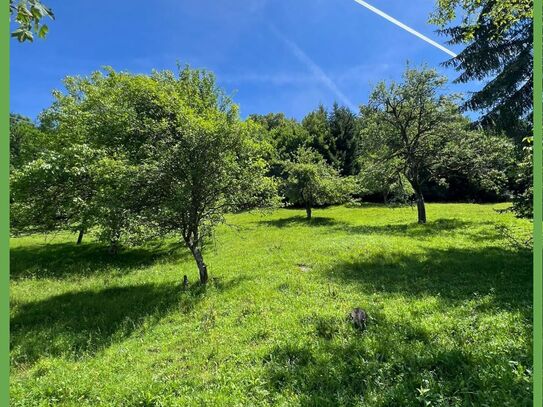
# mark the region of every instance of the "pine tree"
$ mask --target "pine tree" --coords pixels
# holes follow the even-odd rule
[[[459,25],[441,29],[440,33],[450,38],[449,44],[462,44],[466,46],[458,56],[445,62],[444,66],[451,66],[461,73],[455,82],[464,83],[469,81],[490,79],[482,89],[471,94],[464,104],[463,109],[481,112],[480,125],[504,131],[518,142],[530,131],[526,123],[531,118],[532,104],[532,52],[531,45],[533,41],[531,12],[532,0],[513,1],[507,8],[503,0],[468,1],[461,4],[453,0],[440,0],[433,21],[443,26],[456,18],[455,7],[460,5],[466,14]]]
[[[309,134],[311,141],[310,146],[322,155],[328,164],[337,167],[338,165],[338,159],[335,141],[332,137],[330,130],[330,124],[328,120],[328,113],[322,104],[317,109],[311,112],[302,120],[302,124]]]
[[[353,175],[357,173],[357,160],[359,144],[358,141],[358,129],[356,116],[347,107],[339,106],[336,102],[329,117],[330,134],[335,143],[339,168],[341,175]]]

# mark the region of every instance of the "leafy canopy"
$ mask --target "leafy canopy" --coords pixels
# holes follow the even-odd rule
[[[443,26],[455,20],[459,19],[462,26],[466,26],[465,39],[468,40],[473,39],[474,32],[482,23],[480,14],[484,13],[484,19],[490,22],[495,30],[495,34],[499,34],[503,33],[518,23],[519,21],[532,18],[533,12],[533,0],[502,0],[498,1],[492,0],[437,0],[435,9],[430,18],[430,22],[436,24]]]
[[[326,163],[322,156],[313,150],[308,148],[301,148],[297,150],[292,159],[287,161],[284,168],[286,176],[284,183],[284,189],[285,195],[291,203],[301,205],[306,208],[308,218],[311,218],[311,208],[318,205],[325,205],[345,202],[348,198],[353,189],[353,179],[345,177],[340,177],[338,171]]]
[[[145,154],[142,160],[142,175],[144,182],[141,187],[143,205],[139,213],[150,228],[155,230],[161,235],[177,235],[187,245],[193,254],[199,269],[201,283],[207,282],[207,269],[200,251],[217,224],[223,222],[225,213],[255,207],[272,206],[277,203],[275,182],[265,176],[267,172],[267,164],[263,157],[269,147],[253,136],[260,132],[260,126],[252,121],[240,122],[238,115],[238,108],[216,85],[214,76],[209,72],[185,68],[175,75],[170,72],[158,72],[151,78],[144,108],[146,122],[140,138],[145,141],[140,148]]]
[[[455,95],[447,96],[440,94],[447,79],[440,76],[433,70],[425,69],[412,69],[408,67],[404,74],[402,84],[393,83],[387,86],[384,82],[377,85],[370,97],[369,104],[361,110],[366,165],[381,167],[385,161],[393,176],[396,171],[404,175],[411,185],[417,197],[419,209],[419,222],[426,222],[423,195],[424,189],[430,180],[446,184],[446,177],[453,171],[462,171],[472,179],[488,187],[492,184],[496,188],[503,188],[507,178],[504,173],[511,164],[512,144],[505,139],[470,130],[468,120],[462,116],[455,102]]]
[[[55,102],[41,117],[43,126],[48,129],[54,147],[13,175],[15,208],[29,215],[15,217],[21,222],[34,223],[47,205],[44,228],[53,229],[67,227],[98,230],[100,238],[116,248],[122,242],[139,241],[150,235],[159,236],[176,235],[192,250],[201,272],[203,263],[201,248],[217,223],[223,222],[225,213],[262,206],[272,206],[278,203],[275,181],[265,176],[269,167],[263,157],[271,147],[261,138],[262,126],[252,121],[240,122],[237,106],[217,87],[212,73],[187,67],[175,73],[168,71],[155,72],[150,75],[136,75],[107,69],[87,77],[68,77],[65,81],[66,92],[55,92]]]

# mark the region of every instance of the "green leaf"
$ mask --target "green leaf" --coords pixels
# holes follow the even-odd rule
[[[22,27],[20,27],[11,33],[11,36],[16,38],[20,42],[28,41],[27,40],[31,42],[33,41],[33,37],[32,33],[28,30]]]
[[[39,30],[38,34],[39,38],[45,38],[49,30],[47,25],[43,24]]]
[[[43,9],[35,6],[32,6],[30,10],[31,13],[34,19],[38,20],[44,16],[43,11]]]
[[[20,4],[18,8],[18,14],[22,16],[32,17],[32,13],[28,9],[25,4]]]
[[[31,31],[25,30],[23,33],[21,38],[20,41],[23,42],[29,40],[27,41],[33,42],[34,38],[34,37]]]

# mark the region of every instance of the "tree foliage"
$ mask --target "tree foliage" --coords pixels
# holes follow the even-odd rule
[[[408,202],[415,192],[402,171],[401,159],[379,160],[380,154],[375,152],[370,152],[369,156],[361,156],[359,160],[360,171],[357,176],[358,194],[365,196],[370,195],[380,195],[384,204],[402,204]]]
[[[84,225],[91,222],[95,181],[90,166],[98,158],[94,151],[83,145],[74,145],[65,149],[43,151],[38,158],[13,171],[11,175],[11,194],[12,230],[19,232],[34,231],[49,232],[61,229],[73,229],[80,230],[84,229]]]
[[[267,132],[267,139],[274,149],[276,161],[282,161],[286,159],[299,148],[309,146],[311,142],[310,136],[307,130],[299,123],[294,119],[289,119],[285,117],[283,113],[274,114],[273,112],[266,115],[260,115],[254,114],[249,116],[249,119],[261,125]]]
[[[145,172],[148,184],[144,194],[148,203],[144,211],[145,217],[163,234],[174,234],[181,237],[193,254],[199,269],[201,283],[207,282],[207,269],[202,256],[202,246],[211,235],[215,225],[223,221],[225,213],[243,208],[274,204],[273,182],[265,177],[267,166],[261,155],[260,147],[251,136],[251,123],[240,123],[237,114],[237,107],[216,87],[214,77],[209,73],[184,69],[177,78],[168,74],[159,76],[157,90],[162,112],[156,119],[166,123],[154,144],[155,148],[146,163]]]
[[[309,140],[306,146],[313,148],[325,158],[326,162],[339,170],[340,174],[345,176],[354,175],[358,172],[357,161],[357,157],[359,153],[359,137],[358,120],[355,114],[350,111],[347,107],[340,106],[336,102],[329,113],[321,104],[315,111],[309,113],[302,121],[302,125],[309,132]]]
[[[43,23],[43,19],[47,17],[53,19],[54,19],[54,15],[51,9],[45,5],[39,0],[9,0],[10,20],[16,23],[16,28],[12,31],[11,36],[17,38],[18,42],[23,42],[27,41],[32,42],[37,35],[40,38],[45,38],[49,29],[47,24]]]
[[[307,219],[311,219],[312,213],[312,208],[319,205],[325,205],[341,203],[346,201],[353,190],[353,180],[350,178],[340,177],[338,171],[326,163],[320,154],[311,149],[305,148],[299,148],[292,158],[285,163],[285,171],[286,177],[284,183],[284,189],[285,195],[292,204],[297,204],[303,206],[306,210]]]
[[[380,195],[385,202],[406,202],[416,195],[420,223],[426,222],[424,198],[429,190],[437,187],[490,192],[500,197],[511,184],[514,151],[512,143],[500,134],[474,130],[471,122],[462,115],[455,96],[442,95],[445,79],[428,69],[406,69],[402,83],[380,84],[373,90],[367,106],[362,106],[359,116],[335,104],[329,113],[322,105],[306,116],[301,123],[282,114],[252,115],[245,122],[239,118],[237,105],[217,86],[212,73],[187,67],[176,72],[156,71],[149,75],[125,73],[106,68],[87,77],[66,77],[64,91],[54,91],[54,103],[40,115],[39,126],[20,116],[11,115],[11,193],[12,231],[17,232],[79,231],[78,243],[89,233],[108,244],[113,253],[125,244],[138,244],[157,237],[172,237],[191,250],[203,284],[209,277],[202,250],[228,212],[279,206],[278,188],[289,204],[302,206],[310,219],[314,207],[346,202],[351,195]],[[519,192],[515,205],[523,198]]]
[[[10,114],[10,168],[20,168],[25,164],[35,159],[39,156],[40,152],[47,148],[49,141],[47,133],[35,125],[30,119],[20,115],[14,114]]]
[[[116,73],[110,69],[106,73],[96,72],[89,77],[66,77],[65,82],[65,92],[54,91],[55,101],[41,116],[42,126],[47,133],[48,145],[39,158],[13,175],[13,207],[28,213],[39,213],[39,205],[47,205],[51,209],[42,220],[44,229],[68,228],[80,231],[79,242],[86,231],[92,229],[98,232],[98,237],[109,244],[112,251],[116,252],[123,239],[131,240],[130,232],[138,218],[131,215],[140,204],[135,188],[138,178],[134,176],[135,168],[141,163],[144,128],[147,119],[137,111],[142,105],[142,93],[138,93],[138,82],[143,83],[142,78],[136,77],[132,82],[129,75]],[[33,219],[28,216],[20,216],[17,225],[23,231],[34,226],[23,219]]]
[[[357,157],[359,153],[359,143],[358,139],[359,135],[357,117],[348,108],[334,104],[329,117],[329,126],[331,135],[331,139],[335,141],[336,162],[338,163],[340,172],[343,176],[354,175],[358,172],[357,163]]]
[[[515,175],[515,180],[513,188],[513,210],[518,217],[525,218],[533,218],[533,137],[528,137],[524,140],[525,144],[521,161],[518,163]]]
[[[503,33],[515,25],[521,20],[532,18],[533,0],[502,0],[498,1],[486,0],[437,0],[434,12],[431,17],[430,21],[436,24],[443,25],[455,20],[459,19],[461,25],[470,28],[466,32],[466,39],[470,39],[469,32],[477,28],[477,23],[480,19],[480,14],[484,11],[485,17],[493,26],[496,34]]]
[[[533,0],[438,0],[436,9],[431,21],[442,27],[441,33],[450,38],[450,43],[466,45],[464,50],[455,58],[446,63],[461,72],[456,82],[490,79],[479,92],[474,92],[463,107],[483,112],[481,123],[486,126],[503,130],[521,146],[523,140],[532,133],[533,73],[532,51],[533,35]],[[532,205],[526,201],[532,194],[531,187],[532,183],[529,159],[525,150],[519,157],[520,164],[515,185],[515,210],[519,216],[527,217]],[[459,18],[461,23],[457,25],[447,26]],[[523,184],[525,189],[519,190]]]
[[[267,162],[262,158],[269,146],[253,137],[261,127],[251,121],[240,122],[237,107],[216,85],[213,75],[207,72],[185,68],[175,74],[169,71],[155,72],[149,76],[115,72],[111,69],[93,74],[89,77],[70,77],[65,80],[66,92],[55,92],[55,103],[41,117],[55,140],[56,150],[44,155],[13,175],[14,202],[24,202],[28,213],[39,214],[46,204],[51,211],[44,228],[76,227],[82,230],[94,228],[102,240],[109,242],[112,251],[116,251],[122,241],[137,241],[149,235],[160,236],[176,235],[191,250],[199,268],[201,282],[207,282],[207,269],[202,257],[202,247],[216,224],[223,221],[225,212],[277,203],[275,182],[263,176],[267,171]],[[26,218],[18,216],[19,223]]]
[[[336,146],[336,141],[331,132],[328,112],[323,105],[319,105],[319,107],[305,116],[302,121],[302,125],[308,132],[310,141],[309,146],[322,155],[328,164],[337,168],[339,166],[338,157]]]
[[[530,120],[532,105],[532,53],[531,46],[533,41],[532,24],[532,0],[438,0],[436,10],[431,21],[441,26],[441,33],[450,38],[450,43],[466,45],[457,57],[447,61],[445,65],[452,66],[462,74],[455,81],[463,83],[474,80],[488,80],[481,90],[474,92],[464,104],[464,108],[482,112],[481,124],[505,131],[519,142],[528,135],[529,129],[525,123],[525,119]],[[460,23],[453,26],[448,25],[460,18]]]
[[[511,153],[512,147],[504,140],[490,139],[483,133],[469,130],[469,121],[460,114],[454,96],[439,95],[446,80],[434,71],[426,69],[417,70],[408,67],[403,76],[403,83],[393,83],[388,86],[383,82],[377,85],[371,95],[368,106],[362,108],[364,146],[368,150],[366,158],[371,165],[380,165],[384,162],[388,163],[390,172],[397,171],[405,176],[411,185],[417,198],[418,216],[419,223],[426,223],[426,214],[424,200],[424,188],[431,179],[446,184],[447,174],[453,171],[469,171],[470,177],[481,183],[493,183],[497,185],[508,178],[501,172],[507,169],[500,165],[496,167],[502,154]],[[498,149],[497,156],[491,155],[494,148]]]

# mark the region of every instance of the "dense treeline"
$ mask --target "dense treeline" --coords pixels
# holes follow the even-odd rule
[[[381,202],[406,202],[414,194],[392,164],[384,167],[370,158],[375,149],[372,140],[377,133],[367,134],[369,112],[364,105],[358,115],[345,108],[335,104],[329,112],[322,105],[304,117],[301,122],[286,118],[282,113],[262,115],[252,115],[248,117],[263,126],[275,150],[275,155],[271,161],[275,176],[280,175],[280,163],[295,154],[300,147],[312,149],[320,154],[327,164],[336,169],[343,176],[356,175],[361,182],[358,189],[353,191],[355,196],[366,201]],[[450,129],[445,136],[450,138],[471,135],[482,143],[497,143],[496,147],[488,145],[485,152],[480,145],[474,153],[481,154],[481,162],[485,160],[491,166],[495,166],[499,173],[493,174],[500,179],[494,179],[490,173],[483,179],[480,172],[469,171],[467,166],[450,167],[438,177],[431,177],[422,187],[425,196],[434,201],[452,201],[493,202],[509,199],[513,186],[514,176],[511,165],[517,154],[510,139],[503,133],[499,134],[489,131],[473,130],[472,122],[462,116],[457,105],[454,112],[444,113],[443,125],[456,117],[457,129]],[[434,89],[437,93],[441,85]]]
[[[234,102],[217,86],[211,73],[186,67],[175,73],[166,71],[143,75],[116,72],[110,69],[84,77],[67,77],[64,92],[54,92],[55,102],[42,113],[38,125],[16,114],[11,117],[11,153],[12,229],[14,233],[71,230],[78,233],[78,244],[89,231],[108,244],[113,254],[123,245],[140,243],[150,238],[174,236],[190,249],[198,266],[201,282],[207,281],[207,270],[202,254],[202,247],[227,212],[284,205],[304,207],[310,219],[314,207],[357,200],[378,200],[388,203],[417,204],[419,223],[426,223],[425,200],[507,200],[516,186],[526,187],[525,170],[514,165],[521,153],[507,134],[477,130],[461,112],[458,99],[443,93],[445,79],[432,70],[407,68],[400,83],[379,83],[357,113],[336,104],[329,110],[320,105],[299,122],[282,114],[252,115],[243,121]]]

